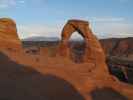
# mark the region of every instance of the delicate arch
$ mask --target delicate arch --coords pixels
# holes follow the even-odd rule
[[[76,31],[84,38],[86,45],[84,59],[86,61],[92,60],[96,62],[95,63],[101,62],[105,63],[105,57],[104,52],[97,38],[93,35],[92,31],[89,27],[89,22],[81,20],[69,20],[65,26],[64,27],[62,31],[61,37],[63,38],[61,38],[60,51],[61,55],[65,56],[69,56],[69,52],[68,43],[69,39],[74,32]]]
[[[89,25],[89,23],[88,22],[79,20],[69,20],[65,26],[64,27],[62,31],[62,40],[64,41],[68,41],[68,40],[75,31],[77,31],[84,39],[86,36],[86,35],[84,31],[85,31],[87,27],[85,27]]]

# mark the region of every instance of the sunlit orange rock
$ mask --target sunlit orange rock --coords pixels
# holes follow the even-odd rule
[[[94,35],[92,31],[89,26],[89,23],[87,21],[79,20],[69,20],[65,26],[64,27],[62,33],[61,47],[65,47],[64,48],[66,47],[71,36],[73,32],[77,31],[84,39],[86,43],[86,52],[85,56],[87,56],[86,59],[86,60],[95,59],[93,58],[98,59],[100,60],[102,55],[104,60],[105,60],[105,55],[101,46],[98,40]],[[66,54],[65,52],[65,54],[62,55],[67,55],[67,52],[68,51],[65,49],[62,50],[62,54],[64,52],[66,51]],[[65,51],[63,51],[63,50],[65,50]],[[95,57],[96,56],[98,57]],[[89,58],[91,59],[88,59]]]
[[[19,40],[17,32],[16,24],[12,19],[8,18],[0,18],[0,40],[3,41],[17,42],[19,43]]]
[[[85,40],[85,44],[86,44],[84,57],[83,57],[85,62],[87,62],[93,64],[94,68],[99,69],[99,70],[97,73],[98,75],[98,72],[99,72],[99,75],[103,75],[101,74],[108,72],[107,67],[105,63],[105,59],[106,59],[104,52],[101,46],[99,41],[98,40],[94,35],[92,31],[89,26],[89,23],[87,21],[79,20],[69,20],[65,26],[64,27],[62,33],[62,38],[60,46],[60,52],[62,56],[66,56],[69,57],[69,52],[70,52],[69,50],[68,43],[71,36],[73,32],[77,31],[84,39]],[[100,73],[99,71],[101,71]]]
[[[70,38],[73,32],[77,31],[84,39],[85,41],[85,46],[84,63],[82,64],[80,64],[80,67],[78,67],[79,65],[75,65],[67,66],[66,64],[66,67],[71,67],[76,66],[77,68],[77,74],[72,74],[78,77],[82,77],[81,79],[78,79],[83,82],[82,85],[77,86],[77,88],[81,88],[79,89],[84,92],[85,98],[87,93],[92,93],[90,92],[96,88],[102,88],[106,87],[111,88],[120,93],[126,96],[128,96],[128,98],[132,98],[132,89],[133,87],[131,86],[126,85],[121,82],[118,81],[117,78],[116,78],[109,73],[107,65],[105,59],[106,61],[106,58],[103,50],[98,40],[94,35],[92,31],[89,26],[89,24],[87,21],[79,20],[69,20],[65,26],[64,27],[62,33],[62,37],[60,45],[60,55],[67,58],[70,58],[70,52],[68,44]],[[87,97],[88,99],[85,100],[92,100]],[[80,83],[76,82],[75,85]],[[83,76],[82,75],[82,74],[86,74]],[[85,77],[89,76],[88,77],[88,78]],[[63,61],[63,58],[62,59]],[[85,72],[82,72],[83,71]]]
[[[75,20],[69,20],[67,24],[64,27],[62,34],[62,38],[59,48],[61,56],[57,55],[58,56],[49,56],[54,54],[50,51],[51,47],[48,46],[43,48],[38,49],[30,48],[31,49],[20,48],[21,45],[15,45],[20,42],[17,35],[16,26],[12,20],[6,18],[5,22],[1,21],[1,25],[6,26],[10,25],[15,27],[8,30],[8,28],[1,28],[0,37],[0,46],[1,58],[0,62],[1,72],[1,82],[0,86],[2,87],[0,94],[0,98],[5,99],[14,98],[12,99],[16,100],[20,99],[25,100],[24,98],[32,99],[36,100],[40,98],[46,100],[45,93],[56,100],[78,100],[78,98],[74,91],[72,93],[68,91],[68,86],[59,84],[60,82],[51,81],[50,84],[48,81],[54,78],[49,77],[45,79],[46,75],[55,76],[59,79],[63,79],[67,84],[71,84],[74,88],[83,98],[79,100],[93,100],[97,97],[98,99],[105,100],[100,98],[102,96],[106,96],[106,89],[108,93],[108,91],[112,90],[117,93],[130,100],[133,100],[133,86],[128,84],[123,83],[114,77],[108,72],[108,68],[105,61],[105,56],[103,51],[99,42],[92,32],[87,21]],[[78,64],[71,61],[69,53],[70,53],[68,45],[68,41],[71,35],[74,31],[78,31],[84,38],[86,43],[84,58],[84,63]],[[70,96],[65,94],[68,93],[76,95],[76,99],[74,99]],[[100,95],[96,93],[100,90],[104,90],[105,88],[105,92]],[[126,99],[121,99],[117,98],[120,100],[128,100]],[[27,67],[26,72],[25,71],[25,67]],[[3,24],[5,23],[11,23],[9,24]],[[34,71],[30,70],[30,69],[34,69]],[[7,81],[3,81],[4,78]],[[23,64],[24,66],[19,67]],[[17,94],[15,93],[17,89]],[[108,94],[112,97],[110,93]],[[15,92],[12,91],[15,89]],[[3,49],[1,45],[3,45]],[[66,98],[69,97],[70,99]],[[58,45],[57,48],[58,50]],[[109,99],[108,95],[107,96]]]

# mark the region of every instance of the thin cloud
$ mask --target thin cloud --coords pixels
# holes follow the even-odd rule
[[[93,22],[103,22],[101,23],[106,22],[121,22],[126,20],[122,17],[92,17],[90,20]]]
[[[92,25],[91,25],[95,33],[95,35],[96,35],[100,38],[116,37],[128,37],[133,36],[133,24],[128,22],[127,21],[125,18],[121,17],[92,17],[91,20]]]
[[[26,2],[23,0],[0,0],[0,8],[2,9],[6,9],[11,7],[15,7],[19,5],[20,4],[24,4]]]
[[[111,22],[113,23],[94,23],[96,24],[92,27],[95,29],[93,29],[98,37],[105,37],[103,38],[112,37],[128,37],[133,36],[133,24],[127,23]]]
[[[0,7],[1,9],[8,8],[8,5],[6,4],[0,4]]]
[[[22,0],[17,2],[20,2],[18,3],[24,4],[26,2]]]
[[[18,25],[18,31],[20,38],[24,38],[34,36],[38,36],[53,37],[53,36],[56,37],[60,37],[60,31],[62,30],[59,30],[63,28],[60,26],[55,26],[43,25],[39,24],[41,25]]]
[[[127,21],[127,20],[121,17],[91,17],[94,18],[89,21],[91,22],[90,26],[94,32],[94,34],[100,38],[119,37],[129,37],[133,36],[133,24],[128,22]],[[43,36],[50,37],[54,36],[55,38],[55,36],[60,38],[60,35],[61,31],[63,28],[65,22],[63,20],[62,23],[61,21],[59,25],[59,23],[55,25],[51,26],[47,25],[41,25],[43,24],[37,25],[22,25],[18,26],[19,33],[21,33],[20,36],[20,38],[23,38],[31,36]],[[76,38],[81,37],[77,34],[74,34],[76,35],[73,35],[73,37],[78,37]],[[86,19],[87,21],[87,18]]]
[[[103,38],[116,37],[133,37],[133,24],[127,23],[111,22],[113,23],[91,23],[92,29],[93,30],[95,35],[99,38]],[[41,25],[18,25],[18,31],[20,38],[24,38],[34,36],[38,36],[53,37],[59,37],[60,39],[61,30],[63,29],[63,25],[59,24],[61,25],[48,26],[50,25],[43,25],[39,24]],[[73,36],[73,37],[78,38],[80,37],[76,32]]]

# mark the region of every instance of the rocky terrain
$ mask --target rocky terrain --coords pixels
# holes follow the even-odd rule
[[[116,38],[104,39],[100,40],[100,42],[102,46],[107,57],[106,59],[107,61],[108,66],[112,74],[117,76],[121,81],[127,82],[132,84],[133,82],[133,77],[132,79],[133,73],[133,57],[132,59],[133,52],[133,48],[131,44],[133,42],[133,38],[131,37],[129,38]],[[71,51],[71,60],[72,60],[76,63],[82,63],[83,61],[83,57],[85,45],[84,41],[81,41],[75,40],[73,41],[69,41],[69,47]],[[24,48],[39,47],[37,48],[44,47],[48,47],[50,51],[51,49],[49,48],[57,48],[59,41],[51,41],[50,37],[48,40],[43,39],[40,41],[36,38],[30,38],[30,41],[29,39],[23,40],[23,44]],[[128,45],[124,48],[124,46],[120,43],[125,42],[124,45]],[[31,39],[35,40],[37,41],[31,41]],[[116,49],[117,47],[117,51]]]
[[[110,65],[110,68],[112,71],[113,74],[116,70],[117,74],[119,69],[119,73],[123,71],[124,74],[125,72],[125,77],[126,79],[124,80],[130,82],[128,83],[133,83],[133,77],[132,79],[133,73],[133,55],[132,57],[133,53],[133,47],[132,42],[133,44],[133,38],[131,37],[127,38],[114,38],[101,40],[101,43],[107,56],[107,62],[109,67]],[[123,76],[117,75],[118,77],[122,77]]]
[[[106,57],[98,39],[93,35],[93,33],[89,27],[89,23],[85,21],[77,20],[69,20],[65,26],[62,32],[62,39],[58,45],[54,46],[38,47],[34,46],[27,48],[23,47],[20,40],[18,39],[16,26],[10,25],[12,26],[11,30],[15,29],[16,31],[9,32],[8,29],[3,29],[3,27],[0,27],[2,31],[0,33],[0,74],[0,99],[5,100],[64,100],[100,100],[98,99],[105,100],[133,100],[133,86],[130,84],[124,83],[118,80],[113,74],[112,76],[106,63]],[[73,46],[69,45],[69,40],[68,42],[69,37],[74,31],[78,31],[85,39],[85,48],[83,48],[82,60],[80,64],[74,61],[78,57],[75,57],[72,50],[78,49],[80,51],[77,46]],[[10,19],[0,19],[0,26],[5,25],[5,23],[15,23]]]
[[[127,38],[117,38],[105,39],[101,40],[101,43],[104,49],[106,54],[108,55],[120,57],[129,59],[133,60],[133,47],[132,42],[133,44],[133,38],[131,37]]]

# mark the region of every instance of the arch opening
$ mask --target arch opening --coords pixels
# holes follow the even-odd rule
[[[84,37],[80,34],[79,35],[78,31],[74,31],[76,32],[73,32],[69,39],[69,41],[84,41]]]
[[[62,52],[63,50],[63,55],[66,55],[70,57],[74,62],[78,62],[78,63],[83,61],[83,58],[85,54],[86,44],[87,44],[86,42],[87,38],[86,40],[87,36],[86,38],[87,34],[86,36],[87,33],[86,30],[87,28],[85,27],[88,27],[88,22],[75,20],[73,21],[74,20],[70,20],[64,27],[62,33],[61,46]]]
[[[83,56],[85,52],[85,40],[83,36],[76,30],[76,31],[72,33],[69,39],[69,44],[70,52],[70,56],[73,62],[74,61],[75,63],[79,63],[83,62]]]
[[[85,44],[83,57],[83,62],[94,62],[95,64],[95,66],[100,63],[103,64],[104,64],[106,58],[102,48],[101,45],[98,40],[93,34],[92,30],[90,29],[88,21],[78,20],[69,20],[65,26],[64,26],[61,36],[62,36],[60,44],[60,52],[61,56],[64,56],[68,58],[72,57],[69,55],[71,54],[69,46],[69,40],[74,32],[76,31],[83,37],[85,42],[83,43]]]

